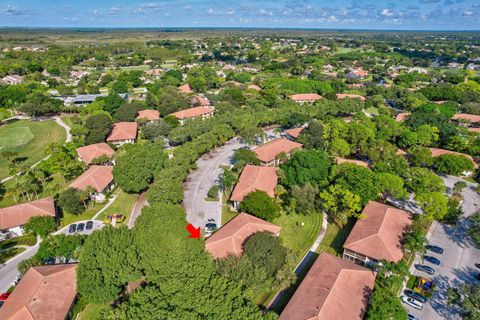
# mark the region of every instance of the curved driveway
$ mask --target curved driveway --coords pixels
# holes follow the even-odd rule
[[[217,226],[221,226],[221,219],[222,203],[221,199],[215,202],[204,201],[210,188],[219,181],[219,177],[223,171],[221,165],[232,165],[232,158],[235,150],[247,146],[237,138],[233,138],[224,145],[202,156],[197,162],[197,170],[190,173],[184,185],[184,196],[183,205],[187,213],[187,221],[197,227],[204,227],[208,219],[214,219]]]

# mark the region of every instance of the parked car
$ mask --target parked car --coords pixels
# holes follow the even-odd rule
[[[9,292],[7,292],[0,295],[0,301],[6,301],[11,293]]]
[[[403,296],[402,299],[403,302],[410,306],[419,310],[421,310],[424,304],[414,299],[410,298],[406,296]]]
[[[93,221],[87,221],[86,226],[86,230],[91,230],[93,227]]]
[[[435,274],[435,270],[434,269],[430,267],[425,265],[415,264],[414,266],[417,270],[425,272],[428,274],[432,275]]]
[[[407,289],[405,289],[404,292],[404,294],[408,297],[412,298],[420,302],[425,303],[427,302],[427,298],[421,294],[417,292]]]
[[[442,254],[444,253],[444,249],[438,246],[432,245],[427,245],[424,247],[428,250],[438,254]]]
[[[79,223],[77,226],[77,232],[82,232],[84,230],[85,224],[83,223]]]
[[[420,320],[418,318],[411,314],[408,314],[408,320]]]
[[[214,223],[207,223],[205,226],[205,231],[213,232],[213,231],[217,230],[217,225]]]
[[[111,223],[113,219],[114,217],[116,221],[116,223],[121,223],[125,221],[125,216],[121,214],[115,214],[111,215],[107,215],[104,220],[105,223]]]
[[[426,255],[425,257],[424,255],[424,260],[425,260],[435,265],[440,265],[441,261],[438,259],[432,256],[430,256]]]
[[[77,226],[76,224],[71,224],[68,231],[69,233],[73,233],[76,232]]]
[[[480,263],[476,263],[475,266],[478,268],[480,268]]]

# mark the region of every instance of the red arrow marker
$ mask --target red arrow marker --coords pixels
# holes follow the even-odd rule
[[[189,239],[190,238],[200,238],[200,227],[196,228],[191,224],[188,224],[186,227],[186,228],[190,233]]]

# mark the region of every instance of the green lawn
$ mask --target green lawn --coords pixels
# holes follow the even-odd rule
[[[103,221],[106,216],[110,214],[123,214],[126,218],[124,223],[127,223],[131,212],[138,198],[138,194],[128,194],[124,192],[119,189],[115,193],[117,197],[111,205],[103,212],[96,219]]]
[[[31,246],[35,245],[36,241],[36,239],[35,235],[31,234],[25,234],[25,235],[0,242],[0,250],[6,249],[9,248],[20,245]]]
[[[79,221],[88,220],[92,219],[95,214],[105,206],[107,202],[103,202],[105,203],[95,203],[92,208],[91,204],[86,211],[79,215],[74,215],[67,212],[65,212],[64,211],[61,225],[64,226]]]
[[[85,309],[78,315],[77,319],[80,320],[94,320],[101,319],[101,314],[103,310],[106,310],[110,307],[106,304],[95,304],[91,303],[86,305]]]
[[[0,108],[0,120],[2,120],[10,118],[12,114],[11,114],[10,110],[9,110],[5,108]]]
[[[328,224],[326,233],[318,249],[317,248],[317,253],[326,252],[334,255],[341,256],[343,249],[343,245],[355,223],[356,219],[350,219],[346,225],[341,229],[337,225],[330,223]]]
[[[0,263],[4,263],[15,256],[26,250],[25,248],[13,248],[4,251],[0,251]]]
[[[224,193],[222,197],[222,225],[224,225],[229,221],[235,217],[238,213],[238,212],[231,210],[229,203],[227,201],[228,196]]]
[[[22,165],[30,166],[37,162],[45,157],[45,151],[49,143],[56,143],[63,144],[66,138],[66,133],[64,129],[56,124],[54,120],[41,121],[35,122],[27,120],[21,120],[0,126],[0,152],[5,150],[18,152],[18,157]],[[0,178],[8,177],[9,173],[8,162],[5,158],[0,158]]]
[[[303,257],[309,249],[317,237],[321,229],[322,223],[322,218],[321,214],[300,215],[298,214],[288,214],[283,213],[280,217],[274,220],[273,223],[282,227],[280,234],[280,238],[282,239],[285,246],[293,250],[299,259]]]

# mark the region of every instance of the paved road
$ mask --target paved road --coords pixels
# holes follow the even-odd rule
[[[39,247],[40,241],[39,237],[36,244],[26,249],[25,251],[6,262],[4,266],[0,270],[0,293],[6,292],[20,274],[17,269],[18,264],[24,260],[28,259],[34,255],[37,251]]]
[[[140,194],[137,200],[137,201],[132,209],[129,220],[127,225],[129,229],[132,229],[136,220],[141,213],[143,207],[148,205],[148,202],[145,196],[145,193],[141,193],[143,194]]]
[[[197,170],[189,174],[184,185],[184,197],[183,204],[187,214],[187,221],[197,227],[204,227],[209,219],[214,219],[217,226],[221,226],[221,214],[222,204],[221,200],[216,202],[204,201],[210,188],[219,181],[219,177],[224,170],[219,166],[224,165],[230,165],[232,162],[232,157],[235,150],[247,146],[237,138],[233,138],[223,146],[216,149],[207,154],[203,155],[197,162]]]
[[[442,262],[440,266],[435,266],[427,262],[424,263],[432,267],[436,270],[436,274],[431,277],[437,285],[437,289],[434,295],[421,311],[415,310],[409,307],[409,312],[423,320],[450,319],[461,319],[456,312],[446,305],[446,291],[449,287],[456,286],[463,282],[475,281],[474,276],[479,270],[473,265],[480,262],[480,250],[472,245],[465,233],[467,222],[466,218],[475,212],[480,208],[480,197],[474,190],[475,184],[469,182],[467,187],[462,193],[464,200],[462,207],[464,211],[464,215],[459,221],[456,226],[450,226],[436,222],[433,223],[427,235],[428,241],[432,244],[441,246],[445,251],[443,255],[439,255],[428,252],[428,254],[439,258]],[[446,186],[453,187],[454,183],[460,179],[456,177],[449,176],[444,179]],[[424,276],[426,275],[414,269],[412,264],[411,273]],[[421,257],[417,256],[414,263],[421,263]]]
[[[64,142],[71,142],[72,140],[72,136],[70,132],[70,127],[62,121],[60,117],[56,116],[57,117],[53,117],[57,124],[64,128],[66,132],[66,141]]]

